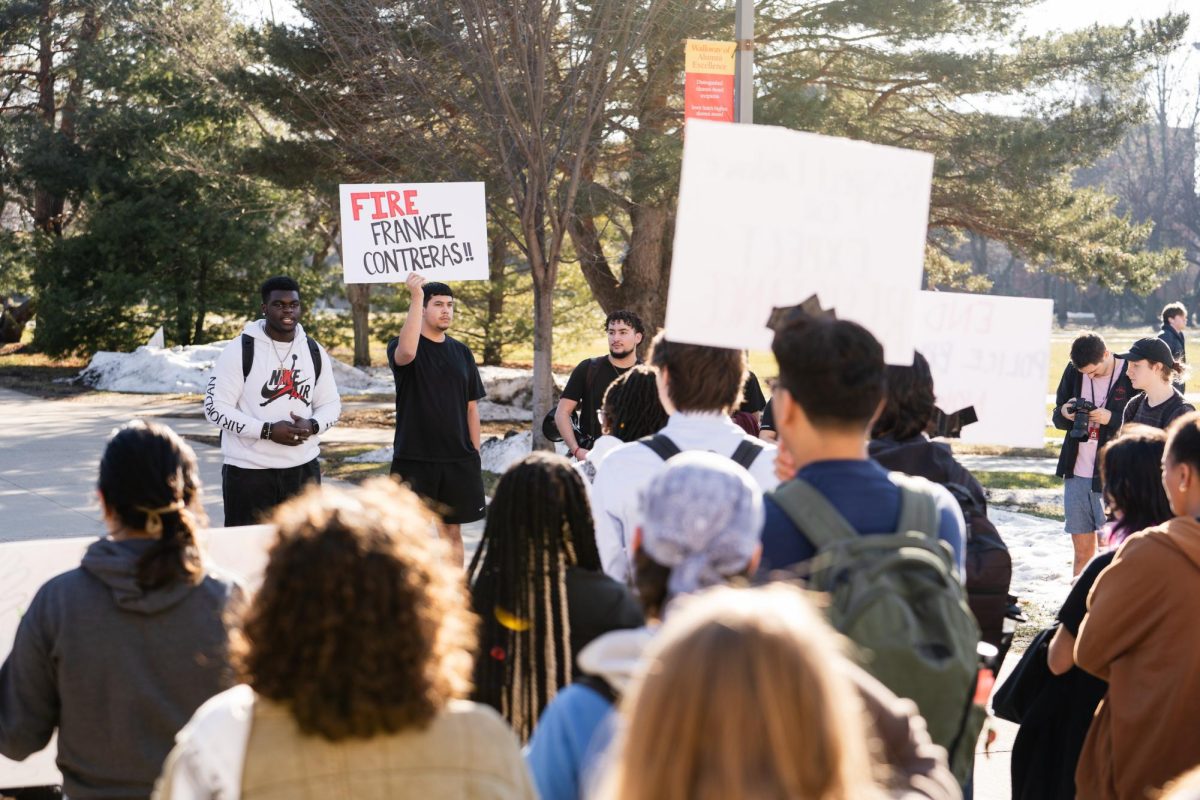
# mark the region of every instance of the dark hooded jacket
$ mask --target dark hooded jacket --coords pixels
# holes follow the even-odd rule
[[[1062,414],[1062,405],[1082,395],[1083,374],[1072,364],[1068,363],[1061,378],[1057,391],[1052,417],[1055,427],[1066,432],[1060,452],[1056,473],[1057,477],[1068,478],[1074,476],[1075,463],[1080,441],[1069,435],[1074,423]],[[1135,393],[1127,373],[1128,362],[1121,361],[1118,374],[1114,376],[1104,407],[1112,413],[1109,423],[1099,426],[1097,453],[1102,451],[1107,442],[1114,437],[1121,428],[1124,408]],[[1100,460],[1097,456],[1093,468],[1092,491],[1101,492],[1101,480],[1099,472]]]
[[[148,798],[177,732],[205,700],[228,686],[227,635],[223,614],[230,601],[241,597],[241,590],[232,580],[207,573],[198,584],[179,582],[145,593],[136,583],[137,560],[154,543],[150,540],[100,540],[90,545],[80,567],[51,579],[38,590],[19,624],[11,653],[0,670],[0,754],[18,761],[44,748],[58,728],[58,765],[63,774],[65,794],[72,798]]]
[[[1186,339],[1183,333],[1174,329],[1169,323],[1165,322],[1162,325],[1161,331],[1157,338],[1165,342],[1171,349],[1173,355],[1177,360],[1186,362]]]

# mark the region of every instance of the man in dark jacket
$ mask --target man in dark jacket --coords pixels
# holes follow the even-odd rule
[[[1166,305],[1161,312],[1162,320],[1162,328],[1158,338],[1166,343],[1177,361],[1186,363],[1186,346],[1185,337],[1183,332],[1187,325],[1187,314],[1184,306],[1177,302]],[[1182,394],[1185,390],[1185,382],[1173,382],[1173,386]]]
[[[1098,533],[1105,520],[1101,490],[1098,453],[1120,429],[1124,407],[1135,392],[1127,375],[1127,363],[1110,353],[1101,336],[1088,332],[1076,338],[1071,347],[1071,362],[1066,366],[1057,390],[1053,421],[1058,429],[1067,431],[1060,453],[1056,474],[1064,479],[1065,531],[1071,535],[1074,549],[1074,575],[1078,574],[1095,553]],[[1085,400],[1097,407],[1088,414],[1087,437],[1077,438],[1071,434],[1075,419],[1074,407],[1076,399]]]

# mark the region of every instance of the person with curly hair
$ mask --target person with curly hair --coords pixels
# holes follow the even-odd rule
[[[490,509],[483,537],[468,570],[474,609],[482,619],[480,657],[475,666],[475,699],[500,711],[522,740],[527,742],[543,709],[576,674],[575,659],[579,651],[600,635],[615,630],[641,627],[645,622],[641,607],[628,588],[602,573],[587,494],[582,478],[563,456],[534,452],[515,464],[501,477]]]
[[[366,800],[400,797],[536,798],[514,736],[494,710],[467,701],[475,633],[459,570],[449,562],[446,545],[431,534],[435,520],[413,492],[384,478],[355,489],[314,488],[277,509],[272,521],[279,530],[260,588],[233,643],[233,663],[244,683],[206,702],[180,734],[155,792],[159,800],[210,798],[225,800],[295,797],[352,797]]]
[[[589,484],[594,480],[597,468],[607,453],[621,444],[633,442],[656,433],[666,425],[668,416],[659,399],[656,373],[648,365],[637,365],[621,375],[609,385],[604,394],[601,415],[603,434],[594,443],[586,460],[574,463],[574,467],[586,478]]]
[[[119,428],[109,440],[100,461],[98,487],[107,535],[88,546],[80,566],[50,580],[38,590],[21,619],[11,653],[0,670],[0,755],[19,761],[44,748],[58,729],[57,759],[66,795],[72,798],[148,798],[177,732],[201,704],[228,686],[227,629],[221,617],[228,606],[241,600],[238,584],[209,569],[195,539],[204,519],[197,459],[189,446],[166,426],[137,421]]]

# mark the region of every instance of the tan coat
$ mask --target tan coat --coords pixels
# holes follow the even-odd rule
[[[383,800],[394,798],[454,798],[458,800],[535,800],[536,796],[513,733],[492,709],[468,702],[453,702],[426,730],[333,743],[319,737],[301,736],[294,720],[284,708],[261,699],[255,710],[242,778],[242,800]]]
[[[155,791],[154,800],[366,800],[445,798],[449,800],[536,800],[536,793],[520,753],[516,736],[493,709],[465,701],[452,701],[425,729],[336,742],[302,734],[290,713],[282,706],[254,695],[250,687],[241,685],[216,696],[201,708],[180,734]]]
[[[1080,627],[1075,652],[1076,663],[1088,672],[1109,682],[1109,689],[1092,722],[1076,771],[1077,796],[1083,800],[1144,800],[1171,779],[1200,763],[1200,635],[1200,522],[1182,516],[1128,538],[1109,567],[1100,574],[1088,597],[1089,612]]]

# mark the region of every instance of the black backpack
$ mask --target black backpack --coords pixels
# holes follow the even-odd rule
[[[254,338],[244,332],[240,337],[242,349],[242,371],[244,380],[248,377],[252,368],[254,357]],[[312,359],[314,376],[313,380],[314,386],[319,379],[322,371],[323,365],[318,346],[314,339],[306,336],[307,345]],[[223,439],[224,430],[219,432],[219,441]]]
[[[242,365],[243,379],[247,378],[252,368],[254,357],[254,338],[244,332],[241,336],[242,352]],[[318,345],[312,337],[306,337],[307,345],[312,359],[314,374],[313,380],[314,386],[319,379],[323,365],[319,352]]]
[[[999,648],[1001,660],[1011,641],[1002,630],[1010,601],[1009,592],[1012,575],[1012,558],[998,530],[966,487],[955,483],[946,483],[945,488],[956,498],[966,523],[965,561],[966,565],[965,581],[969,605],[980,627],[982,640]]]
[[[571,424],[578,446],[589,450],[594,443],[594,437],[582,432],[579,422],[582,407],[587,400],[590,387],[594,382],[604,356],[589,359],[586,373],[583,396],[571,415]],[[563,441],[562,437],[557,428],[555,417],[557,406],[557,399],[543,419],[542,426],[543,435],[550,441],[555,443]]]

